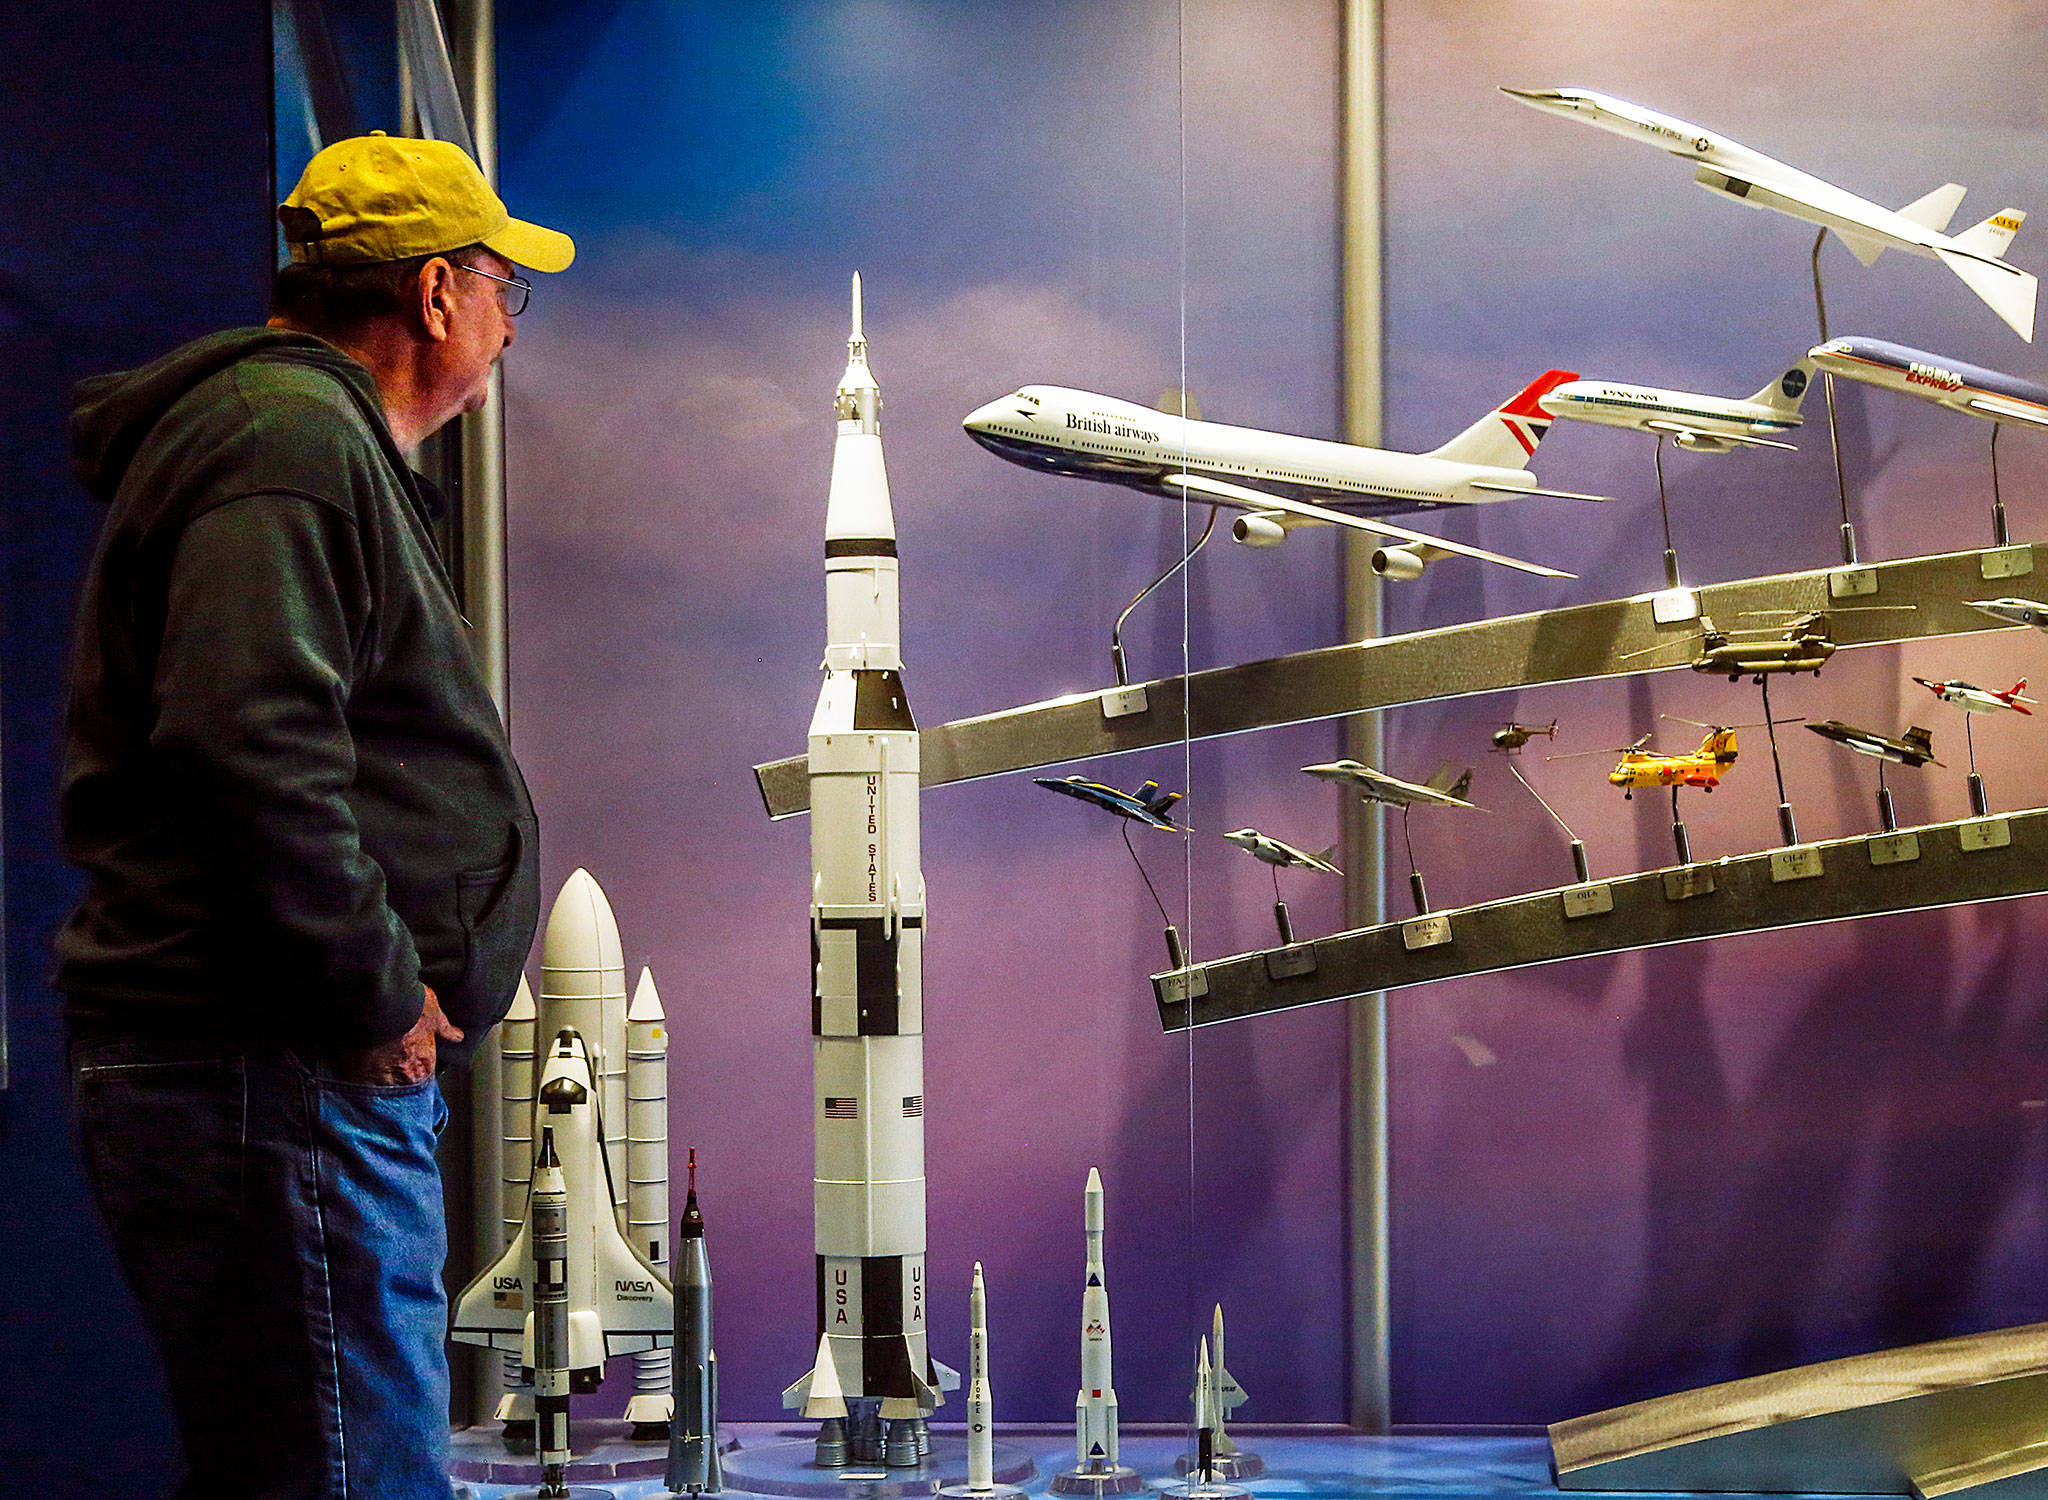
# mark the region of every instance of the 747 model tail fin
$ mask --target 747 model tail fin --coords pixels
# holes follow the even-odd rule
[[[1578,379],[1576,371],[1550,370],[1428,456],[1471,464],[1514,469],[1524,468],[1551,425],[1553,418],[1538,405],[1540,398],[1560,385]]]

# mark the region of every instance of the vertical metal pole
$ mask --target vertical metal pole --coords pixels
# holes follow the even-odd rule
[[[493,368],[484,406],[460,419],[459,442],[463,596],[476,660],[503,719],[510,726],[507,565],[503,405],[501,372]],[[498,1049],[488,1044],[476,1050],[469,1083],[473,1129],[470,1184],[471,1238],[477,1267],[488,1266],[500,1251],[503,1210],[502,1071]],[[449,27],[452,57],[479,165],[487,181],[497,186],[495,19],[493,0],[452,0]],[[502,1393],[501,1360],[486,1357],[475,1360],[472,1371],[476,1420],[489,1420]]]
[[[1340,156],[1341,361],[1344,437],[1350,442],[1378,447],[1382,438],[1384,357],[1383,252],[1384,229],[1383,10],[1381,0],[1344,0],[1341,46]],[[1386,996],[1377,992],[1349,1003],[1348,1221],[1350,1366],[1349,1421],[1359,1430],[1384,1434],[1390,1426],[1387,1025]],[[1343,804],[1347,918],[1354,928],[1384,922],[1384,815],[1381,807],[1347,795]],[[1380,581],[1369,565],[1370,543],[1347,532],[1344,557],[1345,620],[1349,640],[1378,636],[1382,629]],[[1381,762],[1381,715],[1372,712],[1346,720],[1347,753],[1368,765]]]

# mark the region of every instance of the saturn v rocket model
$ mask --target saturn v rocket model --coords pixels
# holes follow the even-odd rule
[[[505,1352],[507,1391],[496,1417],[512,1425],[535,1416],[536,1307],[535,1213],[542,1196],[532,1175],[539,1142],[549,1140],[559,1164],[566,1230],[568,1388],[581,1395],[597,1390],[607,1358],[629,1352],[636,1356],[635,1392],[625,1414],[640,1435],[661,1431],[672,1413],[670,1354],[674,1315],[667,1273],[669,1240],[666,1123],[666,1027],[651,975],[644,971],[629,1007],[618,924],[601,889],[581,868],[567,881],[550,915],[543,946],[541,991],[537,1004],[524,982],[502,1026],[505,1252],[457,1298],[450,1338]]]
[[[784,1404],[820,1421],[817,1462],[833,1468],[851,1462],[913,1467],[930,1446],[925,1420],[960,1378],[929,1355],[921,963],[926,894],[919,864],[919,735],[901,681],[897,546],[880,433],[881,394],[867,363],[858,275],[854,276],[848,364],[836,394],[837,432],[825,528],[827,642],[822,687],[808,739],[811,807],[815,1174],[814,1197],[818,1345],[814,1367],[784,1392]]]

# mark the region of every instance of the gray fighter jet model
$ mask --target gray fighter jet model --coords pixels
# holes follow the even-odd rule
[[[1930,730],[1917,726],[1911,727],[1902,737],[1890,738],[1872,730],[1857,728],[1836,719],[1806,724],[1810,731],[1859,753],[1910,767],[1944,764],[1933,758]]]
[[[1276,867],[1301,867],[1341,875],[1341,870],[1329,861],[1334,845],[1317,854],[1311,854],[1248,827],[1222,835],[1226,840],[1245,850],[1261,861]]]
[[[1991,617],[2017,625],[2025,625],[2048,631],[2048,604],[2015,597],[2002,597],[1995,599],[1965,602],[1972,608]]]
[[[1415,805],[1475,808],[1475,804],[1465,799],[1473,774],[1469,767],[1458,773],[1447,761],[1423,784],[1404,781],[1349,758],[1334,762],[1302,767],[1304,773],[1348,786],[1366,800],[1406,809]]]

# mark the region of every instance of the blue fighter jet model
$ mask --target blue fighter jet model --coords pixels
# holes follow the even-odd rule
[[[1169,819],[1169,808],[1183,797],[1179,792],[1162,790],[1156,781],[1147,781],[1135,791],[1127,792],[1074,775],[1064,778],[1034,778],[1035,785],[1087,802],[1116,814],[1122,818],[1166,831],[1179,832],[1180,828]]]

